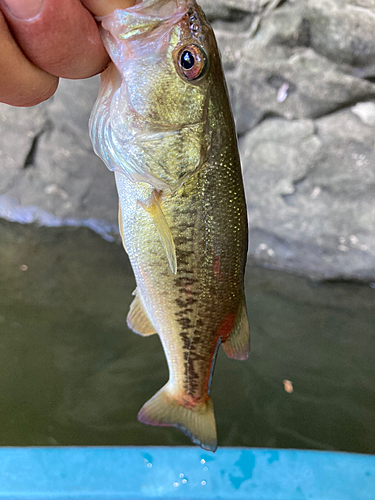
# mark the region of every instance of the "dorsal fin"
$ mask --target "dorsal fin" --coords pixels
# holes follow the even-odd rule
[[[154,189],[151,194],[147,202],[139,201],[140,204],[148,214],[158,230],[160,240],[164,250],[171,270],[173,274],[177,274],[177,262],[174,241],[168,224],[161,207],[159,200],[161,196],[162,192]]]
[[[133,294],[135,297],[132,303],[127,317],[127,321],[128,327],[136,333],[140,335],[145,336],[151,335],[157,333],[144,309],[136,289]]]

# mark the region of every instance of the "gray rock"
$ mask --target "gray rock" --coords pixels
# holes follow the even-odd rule
[[[271,49],[264,50],[253,53],[249,50],[243,57],[235,70],[228,74],[229,84],[238,131],[241,135],[249,130],[268,116],[278,116],[290,119],[316,118],[352,104],[359,100],[375,98],[375,85],[371,83],[341,72],[338,66],[310,49],[302,48],[294,50],[292,54],[288,54],[286,50],[275,48],[270,56]]]
[[[307,0],[308,7],[306,11],[306,18],[310,26],[311,45],[316,51],[337,62],[349,64],[353,66],[366,66],[375,63],[375,2],[371,0]]]
[[[316,278],[354,278],[373,281],[375,277],[375,207],[373,197],[375,177],[374,127],[364,124],[351,110],[344,110],[313,122],[309,121],[290,122],[280,119],[267,120],[249,134],[241,142],[251,233],[250,253],[259,261],[271,266],[304,273]]]
[[[5,193],[12,185],[16,183],[18,178],[23,172],[23,168],[27,160],[35,138],[39,135],[46,123],[46,105],[42,105],[28,109],[16,108],[0,104],[0,188],[0,194]]]
[[[358,116],[364,124],[368,125],[373,126],[375,125],[375,103],[373,102],[363,102],[357,104],[351,108],[352,112]]]
[[[220,18],[226,20],[230,20],[233,15],[233,11],[241,11],[245,13],[255,13],[267,3],[267,0],[200,0],[199,3],[204,10],[207,16],[211,21]]]
[[[96,97],[98,86],[98,78],[85,81],[61,81],[58,91],[52,99],[40,106],[24,110],[1,105],[1,115],[6,126],[0,140],[2,193],[17,200],[21,207],[31,207],[36,206],[62,219],[82,219],[93,218],[102,219],[114,224],[117,219],[117,195],[113,176],[93,152],[88,134],[88,121],[90,112]]]
[[[98,93],[100,81],[100,77],[94,77],[86,80],[79,80],[71,81],[61,79],[58,90],[52,99],[48,102],[48,118],[54,123],[55,127],[61,130],[70,130],[75,136],[81,140],[84,147],[91,151],[91,143],[88,133],[88,123],[91,111]]]
[[[249,130],[267,116],[281,116],[289,119],[316,118],[357,102],[375,97],[375,85],[353,75],[350,67],[336,63],[308,48],[310,37],[309,27],[306,23],[306,9],[304,3],[296,3],[274,10],[271,15],[262,21],[261,28],[254,38],[249,38],[243,35],[235,35],[235,42],[232,46],[226,40],[234,37],[219,35],[220,46],[225,46],[223,50],[224,62],[228,71],[227,75],[238,131],[241,135]],[[232,50],[227,48],[233,47],[237,47]]]

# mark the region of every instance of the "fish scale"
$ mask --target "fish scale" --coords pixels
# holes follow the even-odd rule
[[[249,332],[244,295],[243,280],[247,250],[247,214],[235,130],[215,37],[201,10],[194,0],[148,0],[144,11],[141,5],[115,14],[131,33],[118,31],[120,25],[107,16],[102,23],[110,33],[102,32],[103,40],[117,67],[108,69],[102,78],[102,87],[90,121],[91,135],[95,150],[115,175],[120,204],[120,231],[135,274],[137,285],[136,295],[128,316],[128,325],[143,336],[157,333],[160,337],[169,367],[169,379],[165,386],[144,405],[137,416],[141,422],[154,425],[171,425],[179,428],[203,448],[214,451],[217,446],[216,427],[210,394],[210,387],[217,351],[221,344],[228,356],[238,359],[248,358]],[[180,53],[187,50],[202,54],[200,60],[189,57],[203,73],[201,80],[189,81],[178,59]],[[131,58],[130,62],[118,54],[121,50]],[[132,20],[137,19],[137,29],[132,28]],[[161,11],[168,12],[168,18],[162,18]],[[175,24],[171,23],[175,6]],[[129,105],[129,88],[132,95]],[[151,39],[155,53],[150,48]]]

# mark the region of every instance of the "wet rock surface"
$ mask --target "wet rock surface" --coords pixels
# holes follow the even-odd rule
[[[221,50],[240,139],[251,232],[250,257],[261,263],[277,268],[291,270],[314,277],[356,279],[375,281],[375,203],[373,195],[375,174],[374,152],[375,118],[375,0],[219,0],[201,0],[202,4],[214,26]],[[62,81],[56,95],[46,103],[28,110],[0,106],[0,216],[11,218],[10,197],[23,207],[35,206],[58,217],[80,219],[94,218],[116,223],[117,197],[113,177],[91,150],[87,129],[88,117],[97,92],[98,78],[83,82]]]

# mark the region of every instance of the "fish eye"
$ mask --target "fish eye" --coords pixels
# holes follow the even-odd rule
[[[187,45],[179,52],[178,59],[179,66],[181,71],[186,78],[191,81],[196,80],[200,78],[204,75],[207,64],[206,62],[207,60],[205,53],[202,49],[195,45]]]

